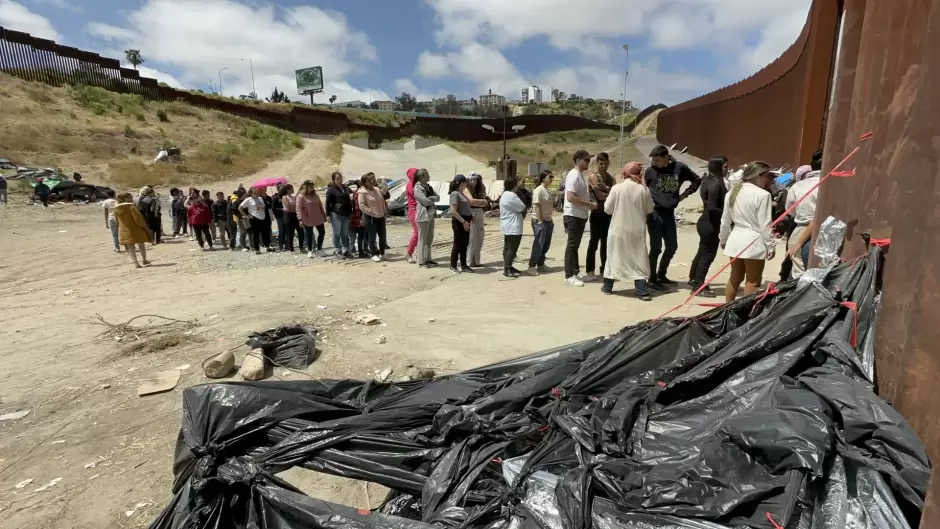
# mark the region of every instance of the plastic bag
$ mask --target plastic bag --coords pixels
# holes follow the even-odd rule
[[[313,361],[315,353],[315,338],[306,328],[299,326],[283,326],[274,329],[250,334],[246,343],[249,347],[261,349],[267,359],[277,366],[300,370],[306,369]]]
[[[844,241],[847,228],[846,224],[830,215],[821,225],[814,244],[814,255],[821,258],[821,267],[825,268],[831,264],[839,261]]]

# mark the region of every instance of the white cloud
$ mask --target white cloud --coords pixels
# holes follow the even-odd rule
[[[181,89],[186,88],[186,86],[172,75],[152,68],[141,65],[137,67],[140,76],[155,79],[159,82],[165,83],[171,87]],[[133,66],[129,64],[121,64],[123,68],[133,69]]]
[[[24,32],[28,33],[36,37],[54,40],[61,41],[61,36],[54,28],[50,21],[44,17],[31,11],[23,5],[12,0],[0,0],[0,25],[8,29]]]
[[[65,0],[33,0],[35,3],[45,5],[75,13],[84,13],[84,8],[73,1]]]
[[[436,11],[436,40],[441,51],[425,51],[419,58],[414,72],[420,77],[431,80],[453,78],[470,81],[479,94],[488,89],[513,98],[525,84],[559,88],[567,93],[615,99],[623,92],[623,54],[617,42],[631,43],[630,80],[626,97],[643,105],[659,102],[674,104],[719,87],[729,78],[742,78],[758,70],[779,56],[799,35],[812,0],[594,0],[582,9],[572,9],[569,2],[557,0],[424,0]],[[576,64],[541,72],[522,72],[500,52],[535,38],[545,39],[555,49],[575,53],[580,59]],[[686,51],[709,52],[720,66],[712,77],[683,72],[664,72],[656,54],[659,50],[680,53]]]
[[[359,100],[368,101],[370,90],[351,87],[344,77],[363,71],[377,60],[377,53],[366,35],[350,27],[343,14],[310,6],[283,7],[266,4],[244,4],[231,0],[145,0],[139,8],[128,13],[125,22],[119,25],[92,23],[85,28],[91,34],[124,47],[138,49],[149,63],[180,71],[179,81],[189,86],[206,86],[209,81],[217,86],[221,69],[223,92],[228,95],[248,94],[253,88],[249,57],[253,65],[255,86],[260,97],[267,96],[276,87],[298,101],[308,98],[295,94],[294,70],[310,66],[323,66],[324,94],[317,96],[319,103],[336,94],[338,101]],[[373,99],[388,97],[382,90],[371,90]]]

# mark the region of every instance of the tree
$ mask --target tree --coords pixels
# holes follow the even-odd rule
[[[331,95],[329,99],[330,104],[332,104],[336,101],[337,97],[336,95]]]
[[[396,97],[395,100],[398,105],[399,109],[403,111],[415,111],[418,105],[417,99],[410,94],[406,92],[402,92],[400,96]]]
[[[372,102],[369,104],[369,108],[374,109],[378,109],[379,107],[378,103],[376,102]]]
[[[413,112],[426,113],[432,113],[432,106],[431,102],[426,101],[424,102],[416,102],[414,107]]]
[[[289,103],[290,100],[283,91],[279,91],[277,87],[275,87],[271,95],[267,100],[268,102],[275,103]]]
[[[139,65],[143,64],[145,61],[144,57],[141,54],[140,50],[133,49],[125,50],[125,54],[127,62],[133,66],[136,71]]]

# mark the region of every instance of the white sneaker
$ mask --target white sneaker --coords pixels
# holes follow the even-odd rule
[[[248,252],[250,251],[249,248],[245,247],[244,246],[241,250],[241,252]]]
[[[377,263],[381,262],[381,260],[380,256],[376,255],[372,257],[372,261]]]
[[[593,272],[587,274],[583,276],[579,276],[579,278],[582,282],[587,283],[593,283],[598,281],[599,279]]]
[[[314,253],[313,251],[309,251],[308,254],[308,258],[314,258]]]
[[[409,256],[406,256],[406,262],[409,264],[413,264],[417,261],[410,255],[407,255]]]
[[[536,267],[529,267],[527,270],[527,275],[535,277],[540,275],[539,272]]]
[[[573,276],[566,279],[565,278],[565,282],[568,286],[579,287],[583,287],[584,283],[579,279],[575,276]]]

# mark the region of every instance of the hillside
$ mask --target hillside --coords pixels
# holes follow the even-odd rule
[[[619,153],[619,132],[604,130],[579,130],[564,132],[554,132],[507,140],[507,149],[513,159],[517,160],[517,172],[523,175],[527,170],[527,163],[543,162],[558,175],[571,169],[573,153],[579,149],[584,149],[593,154],[604,151],[610,155],[612,164],[616,165]],[[491,162],[502,156],[502,141],[468,143],[458,142],[447,142],[450,146],[467,155],[482,162]],[[624,161],[642,159],[631,138],[626,137],[624,141]],[[611,172],[615,171],[617,167],[612,167]]]
[[[288,157],[303,146],[301,139],[295,134],[229,114],[197,108],[180,102],[152,102],[135,95],[120,94],[93,87],[53,87],[45,84],[29,82],[0,73],[0,113],[3,117],[3,125],[0,129],[0,157],[31,166],[55,167],[67,174],[78,171],[93,183],[106,183],[118,187],[137,187],[144,184],[185,184],[234,178],[256,171],[270,161]],[[175,145],[184,151],[185,161],[180,164],[152,164],[156,154],[163,145]]]

